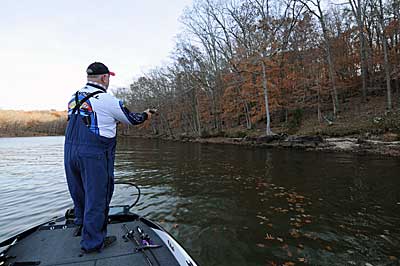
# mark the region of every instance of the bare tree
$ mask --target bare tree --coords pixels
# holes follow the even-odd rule
[[[262,27],[261,25],[262,31],[263,42],[261,42],[260,49],[260,53],[261,57],[258,61],[261,63],[262,71],[264,100],[265,101],[266,119],[266,135],[273,135],[271,128],[271,123],[269,103],[268,92],[268,84],[266,72],[266,68],[265,61],[268,56],[268,50],[267,41],[269,37],[268,27],[270,18],[270,5],[269,0],[255,0],[254,5],[258,13],[261,17],[261,22],[263,23]]]
[[[366,103],[367,92],[366,94],[366,89],[367,62],[366,55],[367,57],[364,29],[364,22],[366,10],[366,6],[364,2],[364,0],[348,0],[352,10],[353,14],[356,19],[358,29],[358,33],[360,44],[360,48],[359,50],[361,65],[362,91],[362,101]]]
[[[326,18],[321,6],[321,0],[298,0],[303,3],[310,13],[312,13],[318,20],[321,26],[322,31],[323,35],[324,44],[326,51],[326,57],[328,65],[329,76],[331,84],[331,89],[333,108],[333,113],[335,117],[339,109],[339,105],[338,94],[336,84],[336,77],[334,67],[330,37],[326,23]]]
[[[233,85],[236,90],[238,99],[239,99],[243,106],[243,112],[245,117],[247,130],[252,128],[250,109],[250,104],[246,98],[241,93],[242,87],[246,80],[244,76],[244,69],[243,71],[238,63],[238,56],[241,60],[248,59],[248,53],[251,53],[252,42],[251,39],[252,33],[250,30],[251,25],[254,25],[255,16],[251,10],[251,5],[236,5],[232,2],[229,4],[215,4],[211,7],[211,3],[207,1],[209,7],[206,11],[216,23],[221,32],[220,37],[215,39],[218,45],[219,52],[228,64],[231,70],[237,77]],[[238,52],[243,50],[239,48],[240,46],[244,47],[245,53]]]
[[[225,64],[223,57],[219,52],[217,39],[219,38],[221,33],[216,22],[212,17],[209,10],[213,7],[208,0],[202,1],[200,0],[195,2],[193,8],[189,10],[188,9],[182,18],[183,25],[184,24],[187,30],[196,40],[200,45],[201,50],[205,51],[204,55],[205,55],[203,62],[207,67],[203,73],[206,74],[203,78],[204,84],[203,88],[208,94],[211,100],[211,106],[213,118],[213,126],[216,131],[220,132],[222,127],[221,124],[220,99],[222,91],[222,70]]]
[[[392,109],[391,85],[390,82],[390,66],[388,58],[388,49],[385,27],[386,29],[384,18],[384,9],[383,5],[382,0],[379,0],[379,10],[377,10],[378,15],[379,17],[379,21],[381,32],[382,43],[384,56],[384,63],[385,75],[387,94],[387,109],[390,110]]]

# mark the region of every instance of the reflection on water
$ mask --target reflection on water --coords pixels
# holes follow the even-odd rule
[[[224,145],[187,144],[149,140],[131,139],[121,139],[117,148],[116,179],[123,181],[131,181],[141,186],[142,199],[134,209],[140,214],[159,223],[176,237],[195,259],[202,265],[398,265],[400,256],[400,181],[399,177],[400,163],[398,159],[356,155],[258,149]],[[44,138],[28,138],[0,139],[0,199],[1,205],[0,228],[0,241],[35,224],[42,222],[55,215],[61,215],[71,203],[65,182],[62,159],[62,148],[63,138],[58,137]],[[136,190],[118,186],[114,194],[113,203],[117,204],[133,202]]]
[[[0,138],[0,240],[3,240],[22,231],[28,227],[33,225],[37,225],[46,221],[50,218],[63,212],[70,205],[69,194],[65,189],[66,185],[63,168],[63,138],[59,137],[42,137],[38,138]]]

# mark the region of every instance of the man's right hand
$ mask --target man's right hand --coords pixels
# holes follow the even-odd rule
[[[148,119],[150,119],[152,115],[156,113],[157,111],[157,109],[151,108],[147,109],[144,111],[148,116]]]

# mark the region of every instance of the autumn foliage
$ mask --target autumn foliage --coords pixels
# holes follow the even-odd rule
[[[122,88],[116,91],[117,96],[124,99],[128,105],[135,109],[153,106],[159,109],[160,116],[146,127],[157,134],[172,136],[181,135],[203,136],[216,135],[233,128],[253,129],[269,127],[270,120],[273,125],[289,129],[292,120],[300,120],[303,115],[312,116],[319,123],[333,123],[340,114],[344,102],[355,97],[361,98],[361,105],[368,105],[368,98],[385,95],[387,110],[397,108],[397,101],[393,97],[399,93],[400,63],[400,44],[399,1],[384,1],[381,7],[378,0],[361,1],[362,6],[357,6],[355,0],[343,5],[323,5],[317,0],[266,1],[244,0],[228,4],[217,1],[197,1],[186,11],[181,20],[185,28],[172,54],[173,61],[169,65],[155,69],[132,83],[130,88]]]

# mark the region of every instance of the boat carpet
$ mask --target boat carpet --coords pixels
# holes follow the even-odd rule
[[[74,237],[73,233],[76,227],[56,226],[43,226],[37,231],[22,239],[6,253],[9,256],[16,256],[7,261],[16,265],[34,265],[40,262],[40,266],[60,265],[67,266],[75,266],[79,265],[86,266],[117,266],[166,265],[179,266],[172,254],[158,236],[146,225],[138,220],[135,221],[125,223],[131,231],[133,228],[136,232],[137,225],[141,227],[145,233],[149,235],[152,240],[154,245],[164,245],[159,248],[149,249],[144,251],[148,258],[147,260],[143,252],[135,252],[136,245],[134,242],[125,240],[122,236],[126,233],[122,227],[122,223],[112,224],[107,225],[108,235],[113,235],[117,237],[117,241],[110,246],[100,252],[95,252],[82,255],[80,249],[80,237]],[[139,240],[138,233],[134,236]]]

